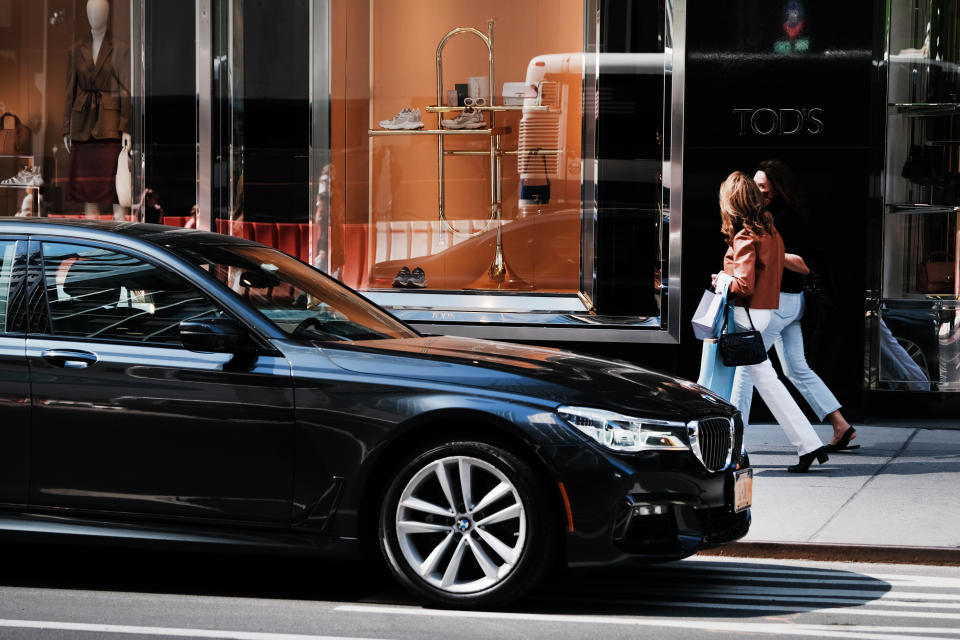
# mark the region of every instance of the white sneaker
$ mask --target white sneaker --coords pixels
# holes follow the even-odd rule
[[[444,128],[451,129],[478,129],[486,127],[486,122],[481,111],[468,108],[463,111],[454,119],[443,120],[441,124]]]
[[[39,166],[32,167],[26,166],[15,175],[0,182],[0,184],[18,186],[42,186],[43,182]]]
[[[412,110],[404,107],[394,118],[387,120],[383,120],[379,122],[381,128],[393,130],[405,129],[410,130],[423,128],[423,123],[421,113],[419,108]]]

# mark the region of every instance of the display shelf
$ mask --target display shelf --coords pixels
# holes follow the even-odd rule
[[[559,155],[563,153],[563,150],[539,150],[522,152],[518,150],[500,150],[497,155],[504,156],[537,155],[551,156],[549,155]],[[444,155],[471,156],[488,156],[490,151],[455,150],[444,150]]]
[[[912,204],[908,203],[886,204],[888,213],[913,215],[920,214],[952,214],[960,212],[960,207],[949,205],[921,204],[917,203]]]
[[[432,105],[425,107],[425,111],[429,113],[442,113],[462,111],[468,108],[480,111],[509,112],[528,111],[545,112],[549,110],[549,106],[545,105],[532,105],[528,106],[522,105],[503,105],[481,106],[465,107],[467,106],[440,106]]]
[[[506,135],[512,133],[512,128],[508,126],[504,127],[499,127],[480,129],[437,129],[427,130],[423,129],[411,130],[398,130],[370,129],[368,132],[369,136],[396,136],[411,135],[432,136],[455,135],[483,135],[487,136],[496,135]],[[489,156],[489,151],[484,153]]]
[[[941,115],[952,115],[960,112],[960,103],[944,102],[946,103],[891,103],[887,106],[895,113],[901,115],[919,117]]]

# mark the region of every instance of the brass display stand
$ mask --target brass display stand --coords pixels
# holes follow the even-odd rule
[[[534,288],[514,274],[505,259],[502,238],[502,205],[501,156],[506,155],[517,155],[518,151],[503,151],[501,145],[501,135],[512,133],[510,127],[497,127],[495,115],[499,112],[529,110],[548,110],[547,106],[500,105],[474,106],[473,109],[488,112],[490,116],[489,127],[484,129],[462,130],[443,129],[441,121],[444,113],[463,111],[463,106],[443,106],[442,52],[447,42],[455,36],[462,34],[473,34],[487,46],[489,67],[488,84],[488,94],[492,104],[495,84],[494,45],[494,22],[491,18],[487,23],[489,33],[485,35],[476,29],[468,27],[458,27],[447,33],[439,42],[436,53],[437,104],[425,107],[425,112],[437,114],[437,128],[428,130],[369,130],[369,136],[412,135],[433,135],[438,137],[438,214],[442,231],[446,229],[453,233],[473,237],[489,231],[493,222],[497,227],[496,247],[493,260],[486,272],[465,289],[489,289],[529,290]],[[461,232],[453,227],[446,216],[445,197],[445,156],[475,156],[489,155],[490,169],[490,215],[488,224],[484,228],[474,232]],[[489,137],[489,151],[451,150],[445,149],[445,138],[450,135],[481,135]],[[552,152],[546,151],[536,151],[544,154]]]

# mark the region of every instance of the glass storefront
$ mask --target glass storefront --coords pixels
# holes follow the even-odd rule
[[[858,15],[874,10],[873,22],[850,15],[835,23],[827,0],[741,1],[735,10],[700,7],[689,23],[697,47],[686,48],[686,3],[682,0],[493,0],[483,4],[365,0],[0,0],[0,215],[74,217],[161,222],[243,236],[282,250],[337,277],[424,332],[602,347],[635,343],[626,356],[690,375],[698,345],[687,344],[689,312],[723,250],[715,233],[715,188],[724,174],[767,157],[786,156],[814,183],[841,188],[839,175],[820,160],[839,148],[857,163],[856,180],[835,193],[819,193],[827,211],[839,201],[854,215],[830,224],[867,231],[852,249],[828,236],[845,323],[838,335],[864,344],[863,364],[836,360],[826,342],[808,349],[824,370],[843,362],[836,374],[851,390],[960,391],[960,189],[960,13],[948,0],[862,0]],[[817,109],[819,128],[800,132],[743,122]],[[758,84],[751,74],[792,74],[805,81],[774,88]],[[803,37],[792,37],[788,16],[806,16]],[[688,277],[681,310],[681,263]],[[866,291],[866,326],[857,307]],[[689,213],[683,225],[684,172]]]
[[[915,391],[960,390],[960,273],[960,255],[957,251],[960,189],[960,12],[955,2],[936,0],[891,0],[888,15],[888,82],[882,283],[877,322],[877,388]]]
[[[334,275],[409,322],[443,333],[555,340],[677,341],[679,305],[670,310],[667,290],[679,292],[678,244],[671,263],[670,231],[680,229],[679,195],[670,210],[671,177],[679,181],[678,161],[671,172],[671,130],[682,126],[675,103],[673,2],[623,3],[606,0],[512,1],[444,6],[395,0],[288,0],[0,0],[0,65],[4,123],[0,214],[147,220],[212,229],[276,246]]]

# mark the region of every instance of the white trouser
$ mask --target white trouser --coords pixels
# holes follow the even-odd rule
[[[810,423],[778,377],[768,357],[761,363],[744,367],[762,398],[790,441],[797,449],[800,456],[820,448],[822,443]],[[754,328],[761,332],[765,348],[769,350],[776,341],[785,325],[784,319],[768,309],[751,309],[750,314]],[[750,322],[744,307],[736,307],[734,315],[737,331],[750,331]]]
[[[801,324],[805,308],[803,293],[780,293],[780,304],[775,314],[785,324],[774,346],[785,376],[798,390],[820,420],[841,407],[840,403],[821,379],[810,367],[805,357]],[[747,426],[752,402],[753,386],[749,375],[744,368],[737,368],[731,402],[736,405],[743,415],[744,425]]]

